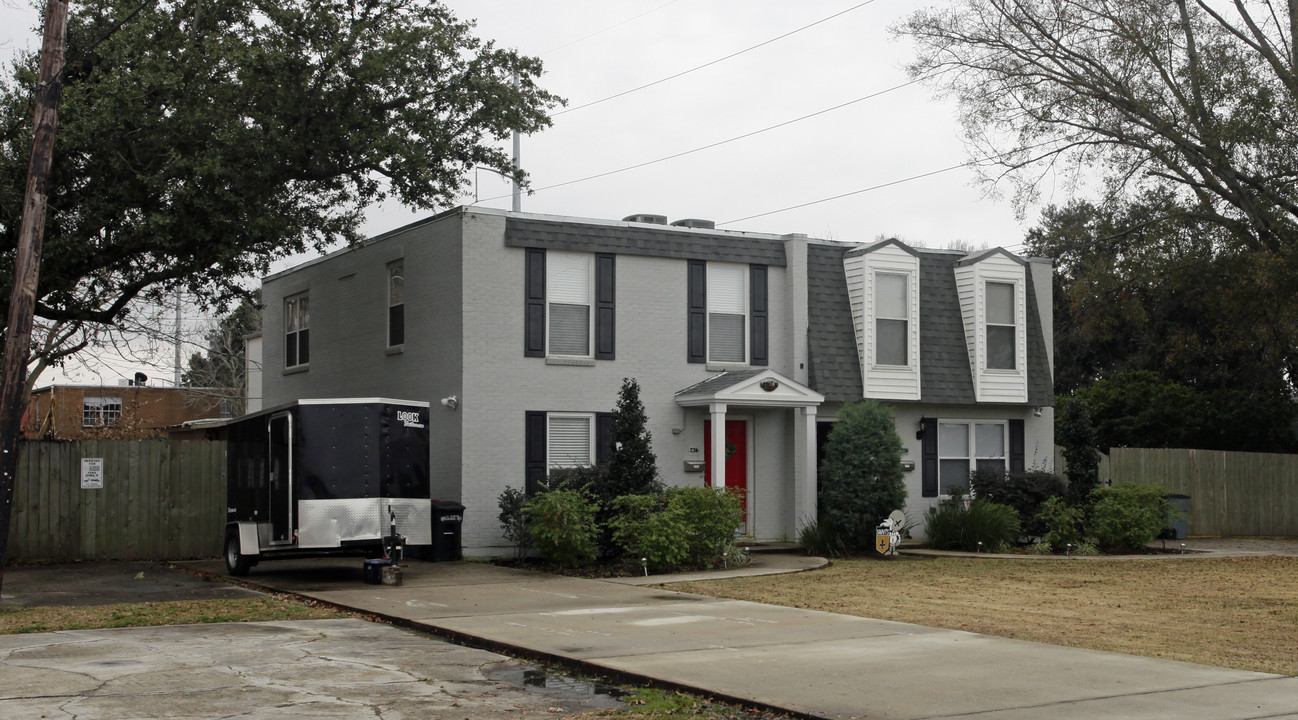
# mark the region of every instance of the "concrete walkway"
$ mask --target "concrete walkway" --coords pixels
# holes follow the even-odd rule
[[[1193,719],[1298,718],[1298,679],[1171,661],[1041,644],[906,624],[707,597],[617,582],[569,578],[475,563],[409,563],[402,586],[362,585],[359,559],[268,562],[256,567],[248,580],[259,585],[374,614],[486,648],[552,659],[593,672],[645,679],[815,717],[843,719],[864,717],[925,718],[976,716],[993,720],[1040,718],[1168,718]],[[216,573],[224,572],[219,563],[195,563],[193,568]]]

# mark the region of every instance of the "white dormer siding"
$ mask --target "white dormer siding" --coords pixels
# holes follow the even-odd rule
[[[897,241],[891,240],[848,252],[843,258],[863,384],[864,398],[919,401],[921,392],[920,369],[919,258],[911,249]],[[895,339],[899,333],[904,337],[904,347],[888,346],[881,349],[881,340]],[[898,296],[903,284],[904,296]]]
[[[974,255],[959,262],[954,270],[974,387],[976,402],[1009,403],[1027,403],[1026,264],[1001,248]],[[998,338],[989,338],[988,331],[989,322],[998,328],[993,332],[1002,339],[1009,335],[1007,318],[994,311],[989,315],[988,285],[993,284],[992,295],[1003,300],[1008,291],[1012,293],[1012,359],[994,348]]]

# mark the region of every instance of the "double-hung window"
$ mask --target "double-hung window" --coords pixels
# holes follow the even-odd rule
[[[546,258],[547,276],[546,282],[548,333],[547,354],[553,356],[591,357],[594,257],[591,253],[576,253],[549,251]]]
[[[1011,370],[1016,369],[1015,287],[1012,283],[986,282],[986,360],[988,369],[1000,369]]]
[[[970,472],[974,470],[986,470],[1003,473],[1007,467],[1007,423],[995,421],[955,421],[943,420],[938,422],[938,489],[940,495],[947,495],[953,487],[968,488]]]
[[[310,359],[309,344],[309,297],[306,292],[285,299],[284,311],[285,325],[285,369],[307,365]]]
[[[708,343],[708,361],[719,363],[747,363],[748,267],[744,265],[724,263],[709,263],[707,267]]]
[[[389,348],[403,346],[404,339],[404,261],[398,261],[388,265],[388,335],[387,344]]]
[[[113,425],[121,419],[122,413],[122,397],[83,397],[83,427],[99,427]]]
[[[689,363],[704,363],[766,365],[768,361],[768,267],[761,264],[714,263],[702,260],[690,260],[687,264],[687,354]]]
[[[909,364],[908,352],[909,346],[909,312],[908,275],[880,272],[875,274],[875,344],[876,354],[875,361],[877,365],[905,366]]]
[[[585,364],[586,360],[615,360],[616,292],[616,263],[614,254],[558,251],[536,248],[526,249],[524,286],[525,302],[524,331],[525,357],[556,357],[560,364]]]

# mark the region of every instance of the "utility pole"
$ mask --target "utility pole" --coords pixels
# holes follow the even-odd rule
[[[22,410],[22,392],[25,381],[33,324],[48,193],[48,181],[53,159],[53,149],[66,45],[68,0],[47,0],[35,103],[32,146],[24,197],[12,292],[10,300],[2,362],[0,366],[0,517],[0,589],[3,584],[3,571],[7,548],[18,462],[18,443]]]

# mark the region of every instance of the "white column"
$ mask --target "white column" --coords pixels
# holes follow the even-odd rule
[[[817,520],[817,511],[816,406],[800,408],[801,426],[795,428],[794,509],[796,530],[800,530],[802,525]]]
[[[723,403],[714,403],[709,406],[711,417],[711,436],[709,440],[711,447],[710,456],[712,461],[710,471],[713,488],[721,489],[725,487],[725,471],[726,459],[725,436],[725,425],[727,405]]]

